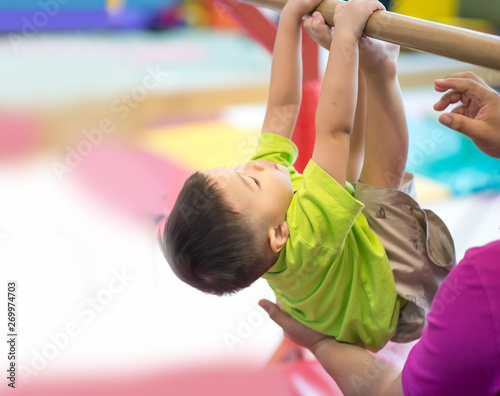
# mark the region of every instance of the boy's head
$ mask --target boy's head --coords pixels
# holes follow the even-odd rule
[[[248,286],[265,273],[275,261],[280,250],[285,244],[289,234],[285,216],[293,195],[293,191],[288,170],[281,165],[261,159],[244,164],[231,169],[219,168],[193,174],[185,183],[170,214],[165,227],[162,243],[162,249],[172,269],[181,280],[202,291],[217,295],[230,294]]]

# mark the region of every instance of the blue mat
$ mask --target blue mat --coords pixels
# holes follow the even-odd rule
[[[407,165],[409,171],[421,174],[444,183],[450,187],[454,194],[458,195],[483,190],[493,190],[500,191],[500,160],[491,158],[479,150],[468,137],[444,127],[434,118],[412,119],[408,119],[410,135],[410,147]]]

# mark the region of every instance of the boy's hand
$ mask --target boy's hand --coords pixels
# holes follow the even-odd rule
[[[399,53],[399,47],[398,45],[370,38],[363,36],[359,42],[360,56],[360,66],[364,72],[375,72],[382,68],[395,66]],[[316,11],[312,16],[307,18],[304,22],[304,27],[312,39],[321,46],[329,51],[332,39],[336,31],[326,23],[324,18],[320,12]]]
[[[324,48],[328,50],[330,49],[334,30],[330,26],[326,24],[324,18],[320,12],[316,11],[309,17],[304,21],[304,27],[307,32],[314,41],[318,44]]]
[[[323,0],[288,0],[283,9],[283,13],[293,14],[292,15],[299,19],[313,11],[319,4]]]
[[[398,45],[366,37],[362,37],[359,42],[360,58],[360,67],[368,78],[372,74],[377,74],[378,77],[382,73],[390,77],[394,77],[396,73],[397,60],[399,55],[399,47]]]
[[[399,46],[397,45],[370,38],[363,36],[359,42],[360,56],[360,66],[364,73],[368,75],[372,74],[376,74],[379,76],[381,72],[391,77],[395,76],[397,59],[399,54]],[[312,16],[306,19],[304,23],[304,27],[313,40],[325,49],[329,50],[331,46],[331,42],[335,32],[325,21],[320,12],[314,12]]]
[[[361,38],[367,22],[373,12],[380,10],[385,10],[383,4],[376,0],[349,0],[348,2],[338,5],[335,10],[334,21],[334,25],[337,31],[342,31],[351,32],[359,41]]]

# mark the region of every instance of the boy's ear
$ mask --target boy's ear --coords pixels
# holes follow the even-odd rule
[[[285,245],[289,235],[288,222],[284,221],[276,227],[270,227],[269,232],[269,241],[270,247],[273,252],[278,253]]]

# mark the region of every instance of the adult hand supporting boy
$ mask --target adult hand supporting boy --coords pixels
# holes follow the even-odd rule
[[[258,303],[284,331],[285,335],[293,342],[310,350],[328,373],[337,383],[345,395],[357,395],[361,394],[366,395],[379,395],[390,396],[403,395],[400,373],[390,366],[378,360],[371,354],[359,346],[338,342],[333,337],[325,336],[307,327],[294,319],[290,315],[268,300],[262,300]]]
[[[270,87],[266,113],[263,125],[262,132],[277,134],[287,138],[291,137],[301,103],[302,81],[301,36],[301,27],[302,17],[311,12],[322,0],[289,0],[284,7],[279,21],[277,34],[273,54]]]

